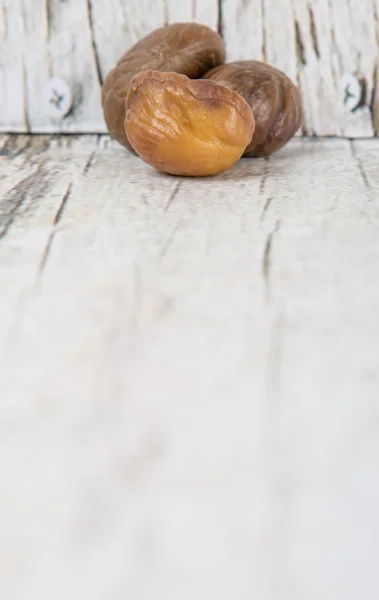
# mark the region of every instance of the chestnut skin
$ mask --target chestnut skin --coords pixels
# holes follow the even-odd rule
[[[191,78],[199,78],[212,68],[223,63],[225,59],[225,49],[223,41],[220,35],[206,26],[195,23],[177,23],[155,30],[140,40],[121,57],[114,68],[108,73],[102,88],[102,103],[105,121],[110,135],[131,151],[131,147],[124,130],[124,122],[125,114],[124,101],[133,77],[141,71],[153,69],[164,72],[175,72],[184,74]]]
[[[164,73],[157,71],[146,71],[137,75],[131,84],[125,102],[125,130],[129,141],[137,153],[146,163],[163,172],[176,175],[193,176],[202,176],[215,175],[231,168],[239,159],[252,138],[255,124],[251,108],[241,95],[215,82],[202,79],[194,80],[176,73]]]
[[[300,126],[302,118],[302,103],[299,90],[285,73],[263,62],[243,60],[216,67],[205,75],[205,79],[215,81],[241,94],[252,108],[256,125],[254,136],[244,152],[244,156],[251,157],[258,157],[267,156],[283,147],[294,135]]]

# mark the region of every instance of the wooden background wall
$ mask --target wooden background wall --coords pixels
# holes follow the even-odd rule
[[[167,22],[195,20],[218,30],[224,35],[229,60],[244,58],[264,59],[282,69],[298,82],[303,96],[305,108],[304,135],[370,137],[379,134],[379,0],[0,0],[0,131],[28,132],[106,132],[99,100],[101,82],[108,71],[123,52],[142,36]]]

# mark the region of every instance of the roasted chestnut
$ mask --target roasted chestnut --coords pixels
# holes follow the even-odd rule
[[[224,44],[220,35],[206,26],[195,23],[176,23],[167,27],[159,28],[140,40],[120,58],[116,65],[109,73],[104,82],[102,90],[102,102],[105,119],[110,135],[123,145],[131,149],[124,128],[125,110],[124,103],[131,81],[135,75],[142,71],[151,69],[166,72],[176,72],[186,75],[191,78],[201,78],[207,71],[224,62],[225,56]]]
[[[255,131],[252,139],[244,152],[244,156],[253,157],[267,156],[280,148],[292,138],[300,126],[302,117],[302,103],[298,89],[285,73],[265,63],[257,61],[237,61],[214,68],[204,76],[208,80],[213,80],[241,94],[252,108],[255,120]]]
[[[145,162],[160,171],[176,175],[197,176],[215,175],[230,168],[239,160],[250,141],[254,130],[254,120],[251,108],[241,95],[213,81],[202,79],[192,80],[185,76],[175,73],[164,73],[157,71],[145,71],[137,75],[131,83],[126,99],[125,131],[129,141],[136,152]]]

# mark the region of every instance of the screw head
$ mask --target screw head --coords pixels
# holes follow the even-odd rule
[[[361,84],[355,75],[347,73],[342,76],[341,81],[341,87],[343,103],[348,110],[353,111],[360,103],[362,99],[362,94],[363,92]]]
[[[61,120],[68,114],[72,106],[72,96],[70,88],[66,81],[59,77],[53,77],[47,81],[42,91],[42,95],[43,109],[45,114],[52,119]]]

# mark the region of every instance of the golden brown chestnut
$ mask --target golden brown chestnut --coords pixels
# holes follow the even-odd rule
[[[169,26],[157,29],[139,41],[119,59],[116,65],[109,73],[104,82],[102,90],[102,102],[105,120],[110,134],[123,145],[131,149],[124,130],[124,101],[131,81],[136,74],[145,70],[153,70],[182,73],[191,78],[198,78],[214,67],[224,62],[225,56],[224,44],[219,34],[204,25],[193,23],[177,23]]]
[[[141,73],[134,78],[126,98],[125,130],[132,147],[145,162],[160,171],[176,175],[197,176],[215,175],[232,167],[242,155],[252,136],[254,129],[254,120],[252,110],[241,95],[215,82],[202,79],[192,80],[185,76],[175,73],[162,73],[158,71],[147,71]]]
[[[256,125],[254,136],[245,151],[244,156],[252,157],[267,156],[276,151],[289,141],[297,131],[301,123],[302,115],[302,103],[298,89],[288,77],[281,71],[265,63],[257,61],[238,61],[216,67],[205,75],[205,79],[215,81],[241,94],[252,108]]]

